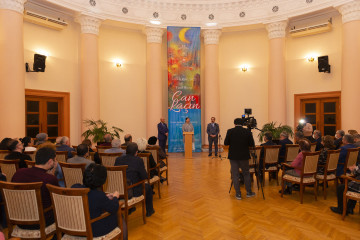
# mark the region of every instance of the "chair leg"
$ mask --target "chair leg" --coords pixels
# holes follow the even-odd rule
[[[318,191],[316,190],[318,190],[317,186],[317,182],[315,181],[314,191],[315,197],[316,202],[317,200],[317,195]]]
[[[56,231],[57,239],[61,240],[60,239],[62,238],[62,234],[60,230],[58,230]]]
[[[278,171],[276,171],[276,176],[277,186],[279,186],[278,173]]]
[[[303,198],[304,186],[301,182],[300,185],[300,202],[302,205],[303,202]]]
[[[168,168],[166,171],[166,177],[167,181],[166,179],[167,185],[169,185],[168,178],[169,180],[168,175]]]
[[[262,185],[265,186],[265,169],[264,171],[265,167],[266,166],[262,166],[264,167],[263,171],[262,180]]]
[[[327,186],[326,188],[327,184],[327,182],[328,181],[324,180],[323,185],[324,199],[325,201],[327,197]]]
[[[283,197],[284,189],[284,184],[285,186],[284,182],[285,182],[282,178],[282,184],[281,193],[281,197]]]
[[[145,207],[146,209],[145,202],[145,198],[142,202],[142,206],[143,220],[144,224],[146,224],[146,218]]]
[[[344,195],[343,198],[343,208],[342,219],[343,221],[346,215],[347,207],[347,202],[346,195]],[[346,189],[343,191],[348,191]]]
[[[160,186],[160,179],[157,184],[158,186],[158,191],[159,199],[161,199]]]
[[[125,213],[125,218],[126,226],[128,226],[128,211],[129,209],[127,205],[124,209]]]

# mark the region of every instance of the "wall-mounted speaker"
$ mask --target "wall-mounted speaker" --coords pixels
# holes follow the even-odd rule
[[[330,68],[328,56],[320,56],[322,57],[318,57],[318,68],[319,72],[331,73],[330,72]]]
[[[38,54],[34,54],[34,58],[33,71],[38,72],[44,72],[45,70],[45,66],[46,56]]]

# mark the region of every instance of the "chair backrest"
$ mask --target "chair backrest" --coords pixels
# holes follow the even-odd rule
[[[73,157],[77,156],[77,152],[75,151],[71,151],[71,153]]]
[[[41,197],[41,192],[40,190],[43,183],[42,182],[28,183],[16,183],[4,182],[0,181],[0,186],[3,199],[5,204],[6,216],[9,223],[14,224],[18,224],[20,223],[26,225],[36,224],[40,224],[42,230],[39,230],[45,234],[45,222],[42,204]]]
[[[19,160],[0,160],[0,166],[2,173],[4,173],[8,182],[11,182],[11,180],[13,176],[19,167]]]
[[[254,163],[259,164],[259,160],[262,147],[261,146],[257,146],[255,147],[250,147],[250,153],[253,153],[251,152],[255,151],[255,158],[256,156],[255,160],[253,154],[251,154],[251,157],[249,160],[249,165],[252,166],[256,164]]]
[[[92,238],[92,231],[91,226],[88,199],[87,193],[91,190],[88,188],[62,188],[47,184],[47,188],[49,189],[52,201],[57,229],[61,231],[70,235],[86,236]]]
[[[68,151],[56,151],[56,160],[59,162],[65,162],[66,164],[68,157]]]
[[[105,150],[108,149],[112,148],[112,146],[96,146],[97,151],[100,155],[100,153],[104,153]]]
[[[271,145],[269,146],[263,146],[264,148],[264,163],[269,164],[273,163],[277,163],[278,161],[279,150],[281,146],[279,145]]]
[[[72,148],[76,150],[75,151],[77,150],[77,145],[72,145]]]
[[[107,166],[114,166],[115,164],[116,157],[117,158],[119,157],[123,154],[121,153],[99,153],[99,156],[101,160],[102,165]]]
[[[28,168],[34,167],[35,165],[35,161],[33,161],[25,160],[25,162]]]
[[[148,174],[148,178],[149,176],[149,167],[150,169],[149,158],[151,153],[138,153],[138,155],[137,156],[143,159],[144,165],[145,165],[145,169]]]
[[[60,165],[64,176],[65,186],[69,188],[73,185],[77,183],[83,184],[83,173],[85,169],[86,164],[85,163],[79,164],[71,163],[67,163],[59,162]]]
[[[297,144],[286,144],[286,149],[285,162],[290,162],[294,161],[294,160],[298,154],[299,152],[299,145]]]
[[[328,172],[333,171],[335,171],[337,168],[338,161],[340,153],[340,149],[338,150],[328,150],[327,153],[327,166],[326,168]]]
[[[311,147],[310,150],[311,152],[315,152],[317,143],[315,142],[316,143],[311,143]]]
[[[96,152],[89,152],[89,157],[88,158],[92,161],[94,161],[94,156]]]
[[[0,159],[5,159],[5,156],[9,154],[11,152],[8,150],[0,150]]]
[[[155,161],[158,162],[160,161],[159,156],[159,152],[160,146],[154,145],[152,146],[148,146],[146,150],[150,152],[152,154]]]
[[[346,170],[350,167],[355,165],[356,164],[359,151],[359,148],[351,148],[347,149],[347,154],[345,163],[344,172],[346,175]]]
[[[118,191],[120,195],[124,196],[127,191],[126,170],[128,166],[126,165],[122,165],[124,166],[106,166],[107,172],[107,178],[106,182],[103,186],[103,188],[104,192],[108,193],[112,193],[116,191]]]
[[[319,151],[317,152],[303,152],[304,159],[303,160],[303,166],[302,173],[308,175],[312,174],[316,174],[317,171],[318,161],[320,153]]]
[[[36,161],[35,160],[36,151],[25,151],[24,154],[26,154],[30,156],[32,160],[32,161]]]
[[[121,146],[122,149],[126,150],[127,148],[127,146]]]

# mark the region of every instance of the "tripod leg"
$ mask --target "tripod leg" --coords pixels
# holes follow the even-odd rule
[[[232,186],[233,186],[233,181],[231,181],[229,192],[229,194],[230,194]]]

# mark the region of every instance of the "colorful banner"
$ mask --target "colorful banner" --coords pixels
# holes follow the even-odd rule
[[[200,27],[167,27],[168,83],[168,111],[169,127],[168,152],[183,152],[184,148],[182,126],[185,122],[185,118],[189,117],[194,127],[194,132],[195,152],[201,152],[201,115],[200,92]]]

